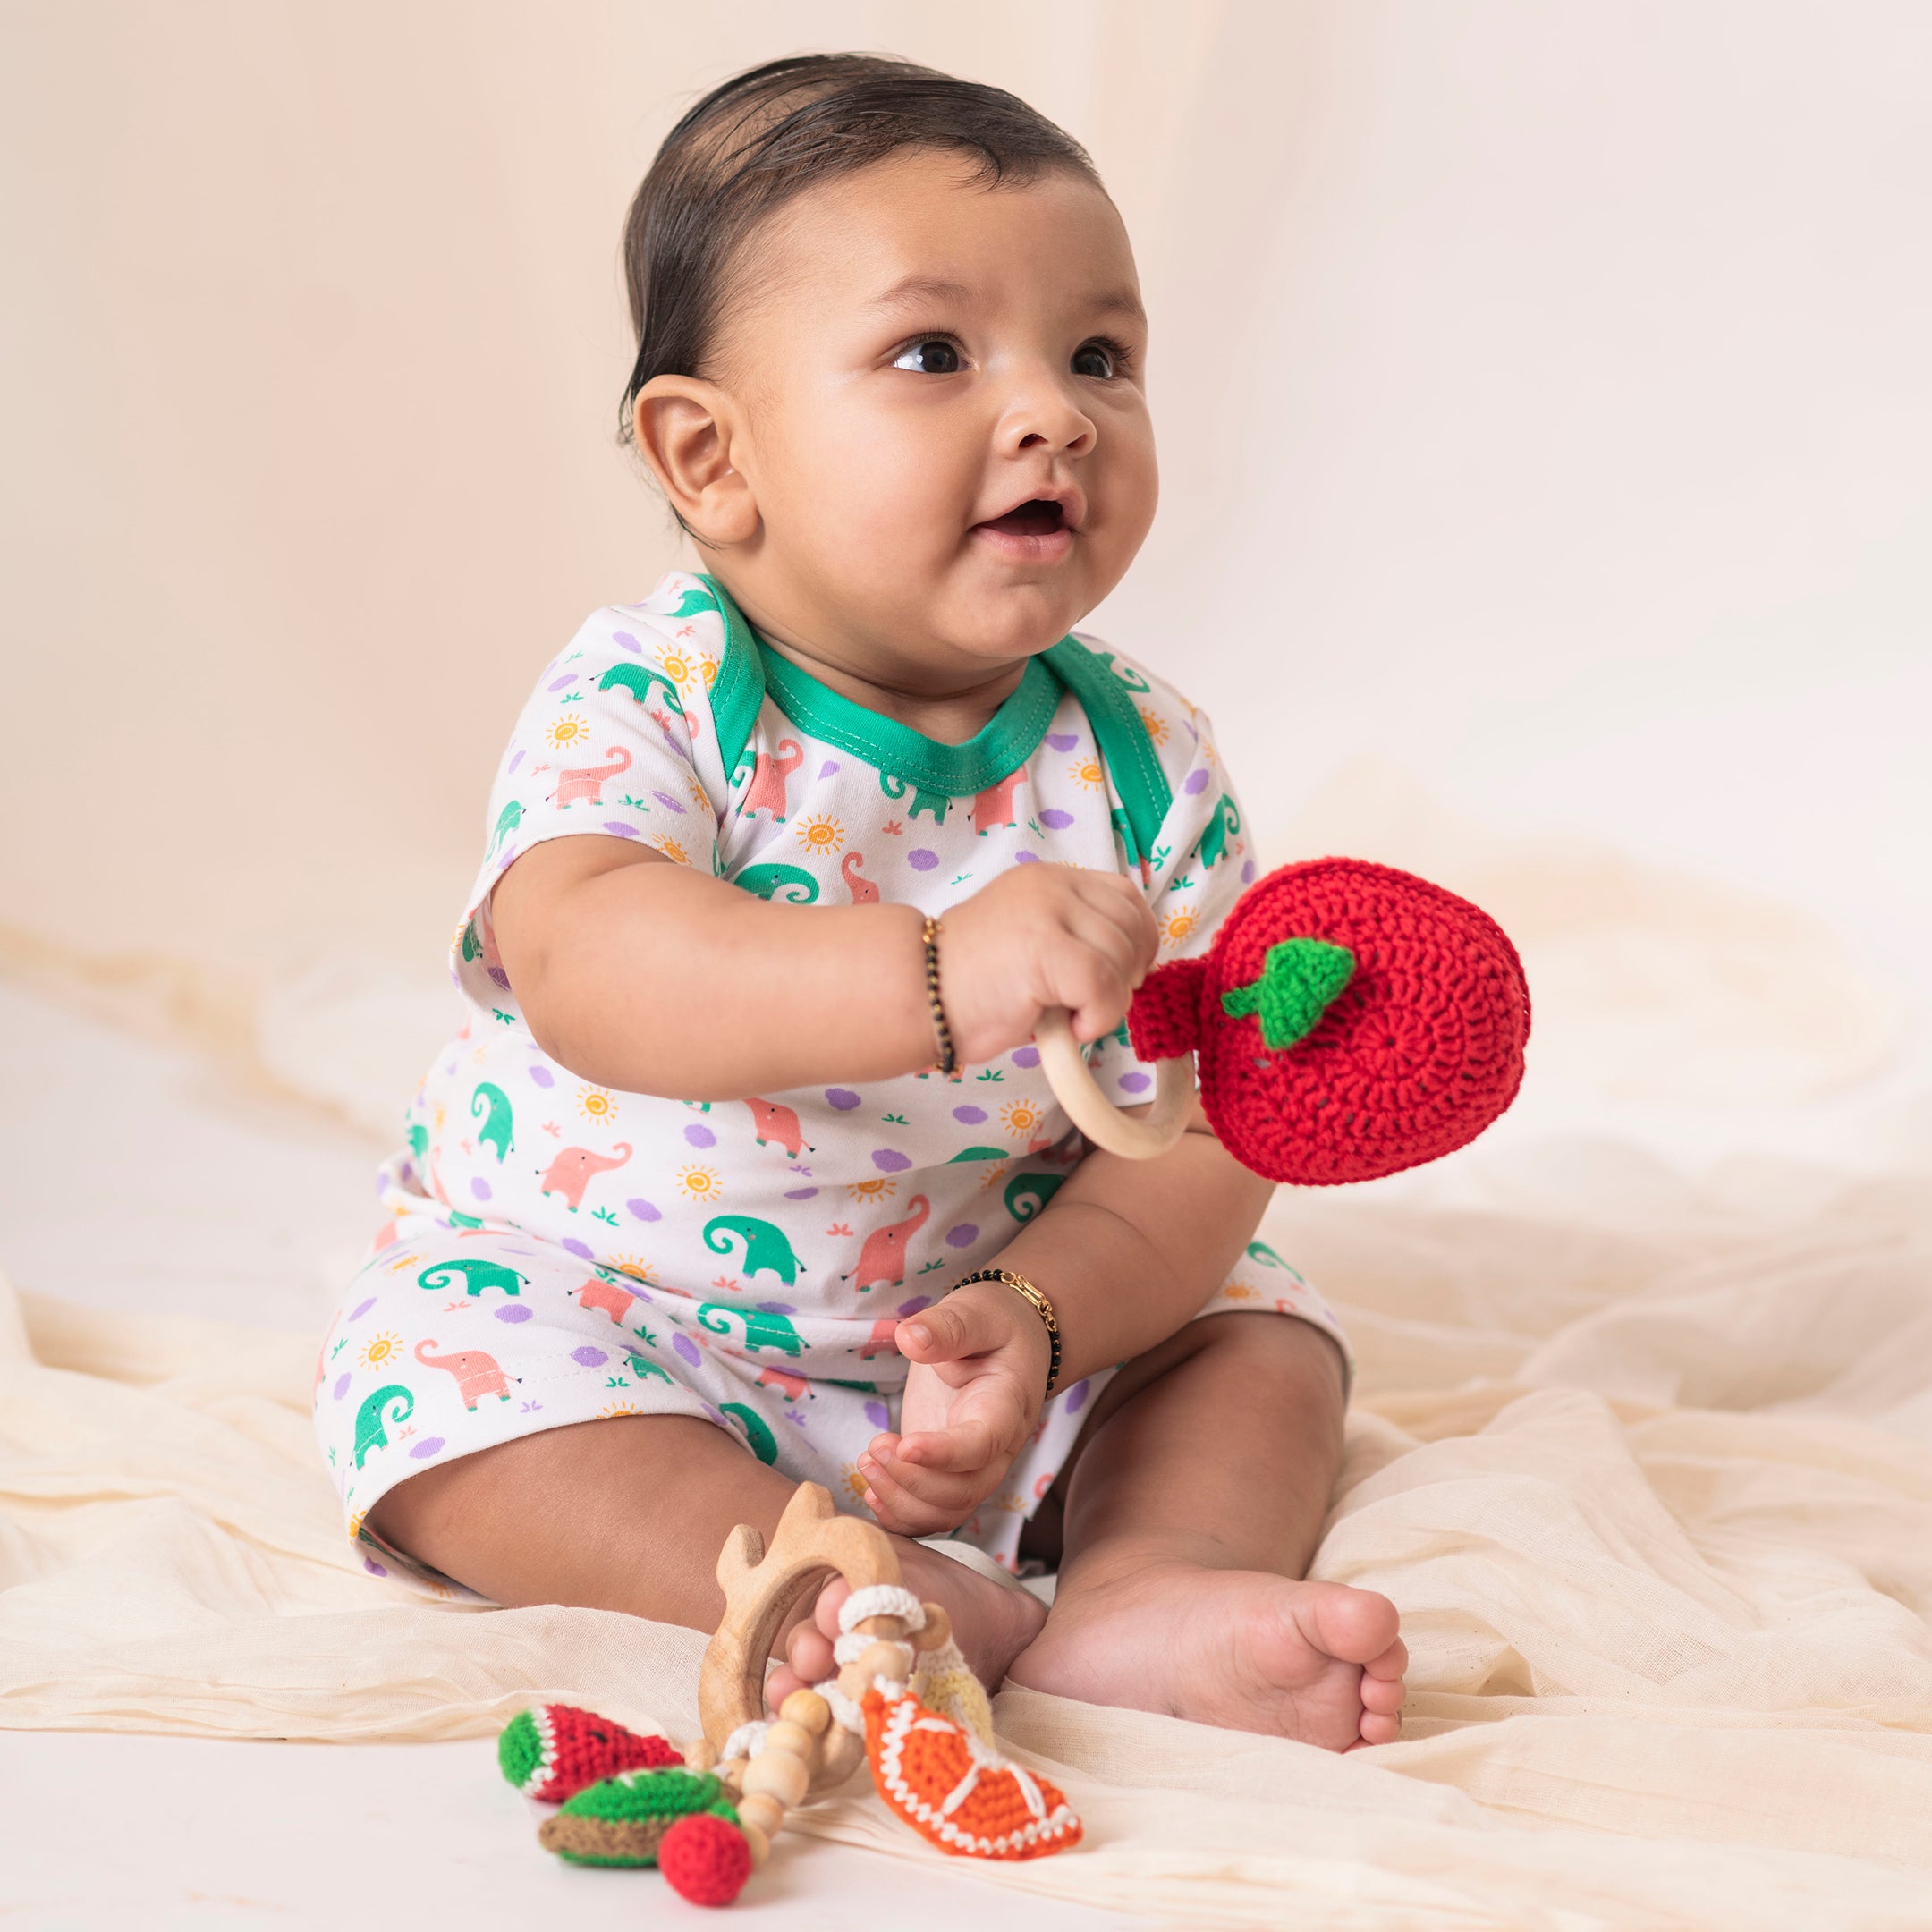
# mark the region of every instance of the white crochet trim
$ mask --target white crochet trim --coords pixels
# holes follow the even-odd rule
[[[981,1857],[1001,1856],[1062,1838],[1079,1826],[1079,1818],[1063,1801],[1049,1813],[1038,1784],[1030,1775],[973,1737],[966,1728],[921,1710],[915,1700],[906,1699],[886,1714],[877,1774],[881,1792],[907,1816],[929,1827],[945,1847]],[[965,1746],[970,1764],[967,1774],[936,1807],[920,1799],[906,1780],[902,1761],[907,1734],[913,1730],[957,1734]],[[1011,1775],[1031,1817],[1026,1826],[992,1838],[969,1832],[955,1824],[953,1814],[971,1796],[983,1775]]]
[[[755,1720],[742,1724],[736,1728],[727,1740],[720,1754],[720,1762],[756,1758],[764,1749],[771,1725],[769,1720]]]
[[[867,1649],[875,1643],[894,1641],[873,1637],[858,1631],[848,1631],[835,1640],[834,1648],[835,1661],[842,1666],[858,1662]]]
[[[829,1678],[813,1687],[826,1701],[831,1709],[834,1720],[849,1732],[862,1735],[865,1728],[863,1711],[860,1706],[847,1697],[839,1687],[836,1678]]]
[[[853,1590],[841,1607],[839,1616],[841,1632],[852,1633],[857,1623],[875,1617],[890,1616],[900,1619],[910,1632],[923,1629],[927,1618],[921,1602],[914,1593],[900,1586],[875,1585]],[[841,1657],[841,1663],[853,1660]]]

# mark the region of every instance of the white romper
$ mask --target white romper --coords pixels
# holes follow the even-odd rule
[[[1202,951],[1255,869],[1241,812],[1200,713],[1140,667],[1073,636],[1036,658],[995,717],[966,744],[936,742],[843,698],[761,642],[714,580],[673,571],[643,603],[599,610],[542,674],[510,741],[491,796],[486,855],[452,945],[452,970],[470,1014],[423,1080],[406,1116],[407,1144],[378,1173],[382,1224],[322,1343],[314,1385],[317,1434],[366,1564],[448,1594],[452,1587],[377,1542],[363,1521],[386,1489],[418,1470],[525,1434],[596,1418],[665,1412],[706,1417],[787,1476],[825,1483],[842,1509],[864,1513],[855,1458],[877,1431],[895,1427],[906,1365],[892,1346],[893,1326],[987,1264],[1050,1198],[1087,1149],[1052,1096],[1031,1046],[987,1065],[712,1102],[688,1102],[602,1089],[547,1057],[526,1027],[494,941],[489,893],[513,860],[545,839],[583,834],[635,840],[767,899],[833,906],[888,899],[938,916],[1010,866],[1044,860],[1129,874],[1143,884],[1168,958]],[[1058,1394],[996,1494],[957,1531],[1013,1569],[1022,1527],[1055,1479],[1108,1369]],[[1321,1298],[1267,1245],[1256,1241],[1200,1311],[1271,1309],[1311,1320],[1347,1346]],[[1150,1097],[1153,1080],[1120,1029],[1090,1052],[1100,1087],[1122,1105]],[[640,1002],[632,1019],[641,1029],[731,1025],[731,1014]]]

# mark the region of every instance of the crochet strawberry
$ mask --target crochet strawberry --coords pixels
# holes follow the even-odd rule
[[[1282,868],[1257,884],[1234,905],[1207,955],[1170,962],[1148,976],[1129,1011],[1128,1028],[1136,1054],[1149,1061],[1197,1052],[1201,1104],[1223,1144],[1252,1170],[1278,1182],[1324,1185],[1375,1178],[1438,1158],[1473,1140],[1511,1105],[1521,1081],[1530,1015],[1527,986],[1516,951],[1496,924],[1470,902],[1406,872],[1363,860],[1325,859]]]
[[[589,1711],[563,1704],[550,1704],[521,1711],[499,1735],[498,1760],[505,1778],[524,1794],[543,1802],[562,1803],[583,1789],[625,1771],[682,1765],[682,1755],[663,1737],[639,1735]]]

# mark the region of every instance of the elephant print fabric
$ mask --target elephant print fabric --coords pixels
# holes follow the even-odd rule
[[[1201,714],[1143,667],[1075,637],[1042,654],[987,727],[964,745],[940,744],[843,699],[762,642],[711,579],[673,572],[644,603],[599,611],[543,674],[511,737],[482,825],[482,863],[449,950],[466,1020],[425,1075],[378,1182],[379,1226],[323,1343],[314,1393],[318,1439],[369,1566],[445,1594],[454,1588],[383,1547],[364,1521],[386,1489],[420,1470],[529,1433],[601,1418],[676,1412],[705,1419],[790,1477],[825,1482],[843,1508],[862,1513],[855,1457],[877,1430],[895,1426],[906,1365],[891,1346],[892,1326],[987,1264],[1051,1198],[1086,1152],[1025,1046],[983,1067],[702,1103],[618,1092],[584,1080],[545,1055],[525,1023],[490,924],[491,889],[518,857],[546,839],[587,835],[636,843],[778,904],[906,903],[938,916],[1012,866],[1048,861],[1126,873],[1147,893],[1166,959],[1200,953],[1257,868],[1241,811]],[[1058,1395],[1001,1489],[960,1532],[1006,1563],[1075,1437],[1098,1376]],[[1202,1310],[1265,1309],[1335,1326],[1316,1293],[1280,1258],[1250,1251]],[[1096,1079],[1123,1106],[1151,1097],[1153,1073],[1132,1055],[1123,1029],[1091,1052]],[[642,1024],[701,1024],[699,1015],[640,1013]]]

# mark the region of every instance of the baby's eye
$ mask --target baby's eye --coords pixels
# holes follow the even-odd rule
[[[1080,375],[1106,379],[1115,376],[1119,354],[1115,346],[1103,339],[1096,339],[1081,345],[1074,353],[1072,362],[1072,372]]]
[[[964,365],[956,345],[942,336],[925,339],[908,346],[895,360],[892,367],[914,372],[936,375],[955,373]]]

